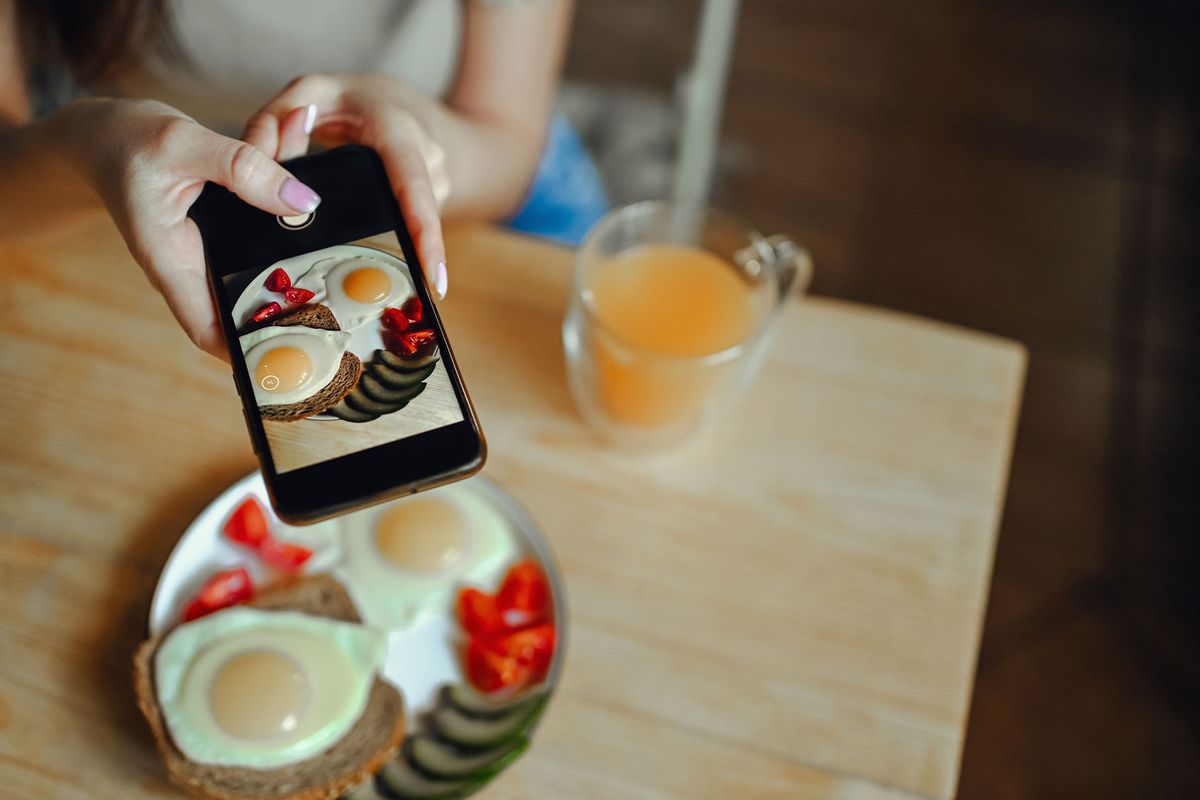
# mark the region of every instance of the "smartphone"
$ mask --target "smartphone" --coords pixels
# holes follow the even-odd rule
[[[357,508],[464,478],[480,470],[486,457],[485,441],[435,304],[431,301],[424,272],[377,153],[363,146],[347,146],[289,161],[285,167],[323,198],[314,213],[283,218],[254,208],[220,186],[209,183],[189,211],[202,236],[212,290],[229,349],[235,385],[241,397],[247,425],[274,509],[287,523],[306,524]]]

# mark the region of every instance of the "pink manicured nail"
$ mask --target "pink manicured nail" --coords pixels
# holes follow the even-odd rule
[[[309,213],[316,209],[321,201],[320,196],[311,188],[294,178],[289,177],[283,185],[279,193],[279,198],[298,213]]]
[[[434,287],[439,299],[444,299],[446,295],[448,287],[448,275],[445,262],[441,261],[435,266],[434,277]]]
[[[317,107],[314,103],[307,106],[304,121],[304,132],[307,134],[311,134],[314,128],[317,111]]]

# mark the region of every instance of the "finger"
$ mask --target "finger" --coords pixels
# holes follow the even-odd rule
[[[401,112],[382,115],[379,126],[371,126],[367,133],[381,156],[407,225],[432,288],[440,298],[444,298],[447,288],[445,252],[433,183],[421,151],[420,140],[424,133],[410,116]]]
[[[142,231],[144,247],[143,267],[151,281],[160,291],[173,315],[193,343],[199,348],[225,361],[229,360],[222,327],[218,319],[202,257],[202,244],[198,230],[192,220],[186,220],[180,225],[165,229]]]
[[[308,151],[310,136],[317,118],[317,107],[314,103],[307,106],[296,108],[284,116],[279,125],[279,143],[275,157],[277,161],[283,161],[304,155]]]
[[[182,142],[181,168],[191,176],[213,181],[224,186],[252,205],[270,213],[280,215],[290,215],[312,212],[321,201],[316,192],[295,178],[263,151],[250,144],[217,134],[197,125],[189,140]]]
[[[270,156],[275,157],[279,147],[279,120],[275,115],[260,111],[249,119],[242,134],[241,139],[263,151]]]
[[[259,112],[269,114],[280,120],[293,109],[313,105],[317,105],[319,115],[323,117],[327,113],[341,110],[342,81],[333,76],[313,75],[299,77],[291,81],[283,90],[264,105]]]

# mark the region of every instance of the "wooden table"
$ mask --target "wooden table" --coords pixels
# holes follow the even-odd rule
[[[681,452],[639,458],[605,449],[576,416],[564,385],[560,335],[571,251],[484,228],[450,232],[451,291],[443,309],[491,446],[487,473],[515,492],[547,531],[564,568],[572,611],[565,680],[529,755],[494,784],[488,796],[502,798],[647,798],[946,797],[954,794],[1025,362],[1024,350],[1012,342],[897,314],[819,298],[797,304],[781,317],[773,355],[751,394],[721,431]],[[172,795],[130,694],[129,655],[142,635],[155,576],[185,525],[214,495],[255,466],[227,367],[193,349],[139,273],[106,220],[95,218],[51,240],[0,247],[0,796],[128,799]]]

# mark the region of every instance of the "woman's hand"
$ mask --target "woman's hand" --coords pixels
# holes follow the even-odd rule
[[[358,143],[372,147],[380,154],[407,225],[438,297],[444,297],[448,286],[439,210],[451,192],[444,150],[439,145],[438,129],[446,113],[437,103],[395,79],[379,75],[321,76],[298,77],[249,120],[242,138],[264,152],[281,160],[301,154],[307,149],[309,133],[324,145]]]
[[[293,177],[271,157],[252,145],[212,132],[171,107],[154,101],[100,99],[79,101],[61,110],[64,151],[104,202],[129,246],[130,252],[165,299],[181,326],[197,346],[221,358],[228,359],[210,292],[200,234],[186,213],[208,180],[221,184],[249,203],[271,214],[288,215],[312,211],[321,200],[314,191]]]

